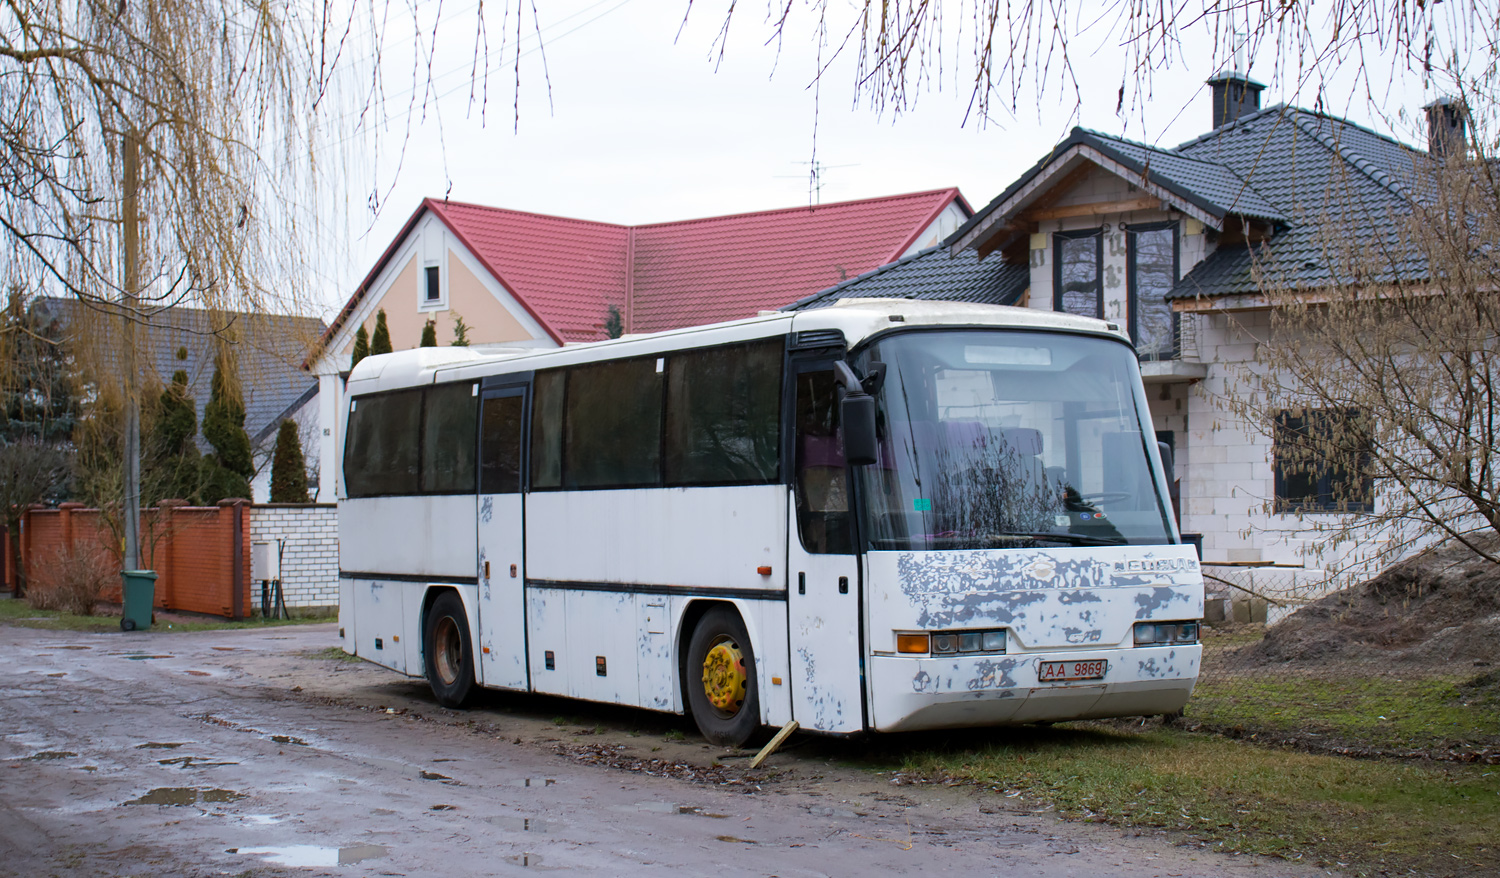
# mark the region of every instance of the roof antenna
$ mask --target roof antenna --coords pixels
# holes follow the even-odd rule
[[[805,178],[808,182],[808,188],[809,206],[815,206],[821,204],[821,191],[824,185],[823,176],[826,171],[839,168],[856,167],[858,163],[828,166],[815,159],[811,161],[792,162],[793,164],[810,166]],[[804,175],[777,175],[777,178],[804,178]]]

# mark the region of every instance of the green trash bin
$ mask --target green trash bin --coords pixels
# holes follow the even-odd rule
[[[142,630],[149,629],[152,619],[154,600],[154,584],[158,577],[156,571],[146,570],[121,570],[123,607],[121,627],[124,631]]]

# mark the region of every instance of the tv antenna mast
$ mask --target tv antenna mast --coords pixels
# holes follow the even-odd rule
[[[793,178],[804,179],[808,180],[808,189],[809,205],[814,206],[821,203],[821,191],[824,185],[824,173],[829,170],[859,166],[857,163],[836,165],[827,165],[817,160],[796,162],[792,164],[807,166],[808,170],[807,175],[776,175],[781,179]]]

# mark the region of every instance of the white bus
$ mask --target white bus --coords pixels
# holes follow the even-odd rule
[[[420,349],[364,359],[351,373],[339,504],[341,637],[345,651],[405,674],[426,677],[439,703],[461,707],[477,687],[537,692],[691,715],[709,741],[739,746],[764,724],[836,734],[1171,713],[1183,707],[1198,676],[1203,588],[1197,557],[1176,531],[1135,354],[1116,325],[1037,310],[903,300],[863,300],[821,309],[548,350]]]

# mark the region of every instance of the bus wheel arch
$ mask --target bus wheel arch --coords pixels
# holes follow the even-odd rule
[[[461,596],[454,588],[430,589],[424,600],[422,620],[422,650],[424,674],[438,703],[448,708],[462,708],[467,704],[475,688],[475,658],[467,613]]]
[[[746,743],[760,727],[759,689],[754,650],[745,621],[736,605],[723,602],[694,602],[683,616],[681,680],[685,708],[707,740],[718,745],[737,747]]]

